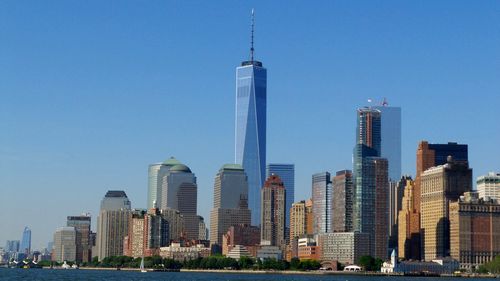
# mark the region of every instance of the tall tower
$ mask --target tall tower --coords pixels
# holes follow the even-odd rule
[[[29,256],[31,251],[31,230],[30,228],[26,226],[23,231],[22,240],[21,240],[19,252],[25,255],[25,258]]]
[[[271,175],[266,181],[261,190],[262,207],[261,212],[261,243],[280,247],[285,246],[285,221],[286,217],[285,212],[286,192],[282,181],[278,175]]]
[[[173,157],[169,158],[162,163],[158,163],[149,165],[148,172],[148,200],[147,205],[149,210],[150,209],[162,206],[162,186],[163,178],[168,172],[170,168],[176,165],[181,164],[178,160]]]
[[[252,24],[250,56],[250,60],[242,62],[240,67],[236,68],[236,113],[235,136],[235,163],[242,165],[248,177],[249,194],[248,199],[249,207],[252,213],[252,225],[260,225],[260,190],[264,183],[266,156],[266,121],[267,87],[267,70],[263,67],[261,62],[254,60],[253,36],[254,32],[254,14],[252,9]]]
[[[88,215],[82,215],[78,216],[67,216],[67,227],[74,227],[75,229],[76,241],[75,239],[76,247],[76,252],[75,261],[80,262],[90,262],[92,257],[91,254],[91,245],[90,241],[91,225],[91,217]]]
[[[388,207],[389,197],[388,162],[386,158],[381,158],[381,112],[376,109],[365,107],[357,110],[357,118],[356,141],[353,158],[354,162],[353,172],[354,180],[353,230],[359,232],[368,233],[370,238],[370,254],[375,257],[383,259],[387,258],[388,234],[389,230],[388,221],[389,215],[387,211]]]
[[[248,208],[248,186],[247,177],[241,165],[235,164],[225,164],[219,171],[215,178],[214,189],[214,207],[211,212],[210,227],[210,240],[212,245],[216,244],[221,247],[223,236],[227,231],[229,227],[240,224],[250,224],[250,211]]]
[[[332,209],[332,187],[331,176],[329,172],[324,172],[312,175],[312,199],[313,205],[312,209],[313,217],[313,232],[319,234],[331,232],[332,219],[331,215]]]
[[[336,175],[333,179],[332,225],[332,232],[352,232],[352,219],[353,197],[353,192],[352,171],[348,170],[341,170],[336,173]]]

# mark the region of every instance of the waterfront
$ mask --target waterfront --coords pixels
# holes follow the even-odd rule
[[[396,280],[406,280],[410,277],[365,276],[345,275],[312,275],[304,274],[300,275],[288,274],[259,274],[235,273],[186,272],[171,273],[157,272],[153,272],[143,273],[131,271],[99,270],[63,270],[33,269],[29,270],[23,269],[0,269],[0,281],[28,280],[45,281],[59,280],[64,281],[82,280],[97,281],[103,280],[110,281],[126,280],[131,281],[152,281],[156,280],[175,281],[179,280],[188,281],[205,281],[218,280],[229,281],[233,280],[250,281],[270,281],[274,280],[289,281],[361,281],[365,280],[376,281],[381,281],[390,278]],[[446,280],[454,280],[460,278],[432,277],[411,277],[411,280],[419,280],[432,281],[445,279]],[[485,280],[491,280],[488,278],[467,278],[466,280],[474,281]]]

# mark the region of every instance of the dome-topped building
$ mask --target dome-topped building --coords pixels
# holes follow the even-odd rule
[[[189,167],[183,164],[178,164],[170,168],[170,172],[177,172],[192,173],[192,172]]]

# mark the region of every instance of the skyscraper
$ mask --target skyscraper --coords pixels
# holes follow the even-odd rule
[[[148,169],[148,200],[147,205],[149,209],[162,206],[161,198],[162,192],[162,186],[163,178],[170,168],[176,165],[181,164],[178,160],[171,156],[170,158],[164,161],[163,163],[151,164]]]
[[[20,244],[19,253],[24,254],[24,257],[28,257],[30,255],[31,251],[31,229],[27,226],[26,226],[23,231],[21,242]]]
[[[5,251],[10,252],[18,252],[20,247],[20,240],[7,240],[6,242]]]
[[[67,227],[74,227],[75,231],[75,240],[76,250],[75,261],[80,262],[90,262],[92,257],[91,254],[90,233],[91,231],[91,217],[88,215],[83,215],[79,216],[67,216]]]
[[[248,186],[247,177],[241,165],[235,164],[226,164],[220,169],[215,178],[214,187],[214,207],[211,212],[210,229],[210,236],[211,244],[216,244],[222,247],[222,240],[223,236],[227,231],[230,226],[241,224],[250,224],[251,220],[251,214],[248,208]]]
[[[487,197],[491,199],[495,199],[500,201],[500,173],[497,173],[491,172],[486,175],[483,175],[477,178],[477,189],[479,197],[479,198],[486,199]]]
[[[76,261],[76,231],[74,227],[62,227],[57,229],[54,235],[54,245],[53,260],[59,262],[68,261]]]
[[[351,232],[353,227],[352,223],[353,193],[353,188],[352,171],[348,170],[337,171],[336,175],[333,179],[333,183],[332,224],[332,232]]]
[[[416,198],[414,181],[410,178],[406,178],[405,183],[404,192],[401,209],[398,215],[398,256],[405,259],[420,260],[420,209],[417,210],[414,203],[421,198]]]
[[[129,218],[131,210],[131,203],[124,191],[112,190],[107,192],[105,196],[101,201],[100,211],[97,221],[97,256],[100,261],[106,257],[122,255],[123,253],[123,245],[124,237],[128,234]]]
[[[266,117],[267,95],[267,70],[263,67],[262,62],[254,60],[253,36],[254,24],[252,10],[252,31],[250,55],[250,60],[242,62],[241,66],[236,68],[236,114],[235,137],[235,163],[243,166],[248,177],[249,193],[248,201],[250,209],[252,213],[252,225],[260,225],[260,190],[264,183],[266,156]]]
[[[389,179],[394,182],[399,181],[402,175],[401,172],[401,140],[402,136],[401,129],[401,108],[389,106],[385,99],[381,106],[375,106],[371,108],[381,111],[381,157],[387,158],[389,165]]]
[[[389,233],[389,252],[392,253],[392,249],[398,249],[398,215],[402,208],[402,202],[404,191],[407,181],[412,179],[408,176],[403,176],[397,181],[391,180],[389,186],[389,226],[390,224]],[[390,168],[390,161],[389,163],[389,170]]]
[[[279,176],[275,175],[271,175],[266,181],[261,190],[261,202],[262,206],[261,211],[261,243],[264,245],[268,245],[281,247],[286,245],[285,236],[285,223],[286,217],[285,212],[286,192],[284,185]]]
[[[448,156],[448,161],[446,164],[430,168],[424,171],[421,175],[421,218],[422,244],[421,248],[423,252],[422,256],[426,261],[431,260],[437,257],[445,257],[450,255],[450,244],[449,203],[458,200],[464,192],[468,192],[472,190],[472,169],[469,168],[468,161],[455,161],[452,156]]]
[[[312,186],[313,218],[313,227],[314,233],[318,234],[331,232],[331,228],[332,194],[332,186],[331,177],[329,172],[323,172],[312,175]]]
[[[388,168],[388,160],[380,157],[381,153],[381,114],[379,110],[365,107],[357,110],[356,143],[353,156],[354,164],[353,175],[354,173],[354,194],[353,217],[353,230],[359,232],[368,233],[370,238],[370,251],[371,255],[379,258],[384,259],[388,256],[387,249],[389,227],[388,222],[389,215],[388,212],[389,191]]]
[[[295,164],[268,164],[266,168],[266,178],[273,174],[278,175],[282,180],[286,190],[286,206],[285,208],[288,214],[294,202],[295,180]],[[290,228],[290,221],[286,219],[286,226]]]

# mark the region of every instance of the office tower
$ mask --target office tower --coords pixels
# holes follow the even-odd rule
[[[312,197],[313,209],[312,207],[313,215],[313,232],[318,234],[323,233],[331,232],[331,213],[332,209],[331,205],[332,201],[332,185],[330,173],[326,172],[318,173],[312,176]]]
[[[369,234],[356,232],[338,232],[334,233],[326,233],[318,235],[318,244],[320,248],[321,260],[336,261],[346,264],[356,264],[362,256],[370,255],[370,239]]]
[[[131,209],[131,203],[124,191],[114,190],[109,190],[101,201],[100,211],[97,222],[97,239],[96,244],[98,260],[101,261],[106,257],[123,255],[123,241],[128,232],[129,220]]]
[[[20,240],[7,240],[6,242],[5,251],[8,252],[18,252],[20,248]]]
[[[495,199],[500,201],[500,173],[497,173],[491,172],[486,175],[481,176],[477,178],[477,189],[479,196],[479,198],[486,199],[487,199],[488,196],[490,199]]]
[[[275,175],[270,175],[261,190],[261,205],[262,203],[261,212],[261,244],[280,247],[285,246],[285,226],[286,214],[285,209],[286,195],[284,185],[279,176]]]
[[[420,231],[420,209],[416,209],[415,202],[421,198],[416,198],[415,189],[415,183],[411,178],[407,177],[405,183],[401,209],[398,215],[398,256],[408,260],[420,260],[420,238],[421,240]]]
[[[162,206],[161,196],[162,194],[162,188],[163,178],[170,168],[176,165],[181,164],[178,160],[172,157],[162,163],[158,163],[149,165],[148,172],[148,200],[147,205],[149,209]]]
[[[407,180],[411,180],[411,177],[407,176],[402,176],[397,182],[393,180],[389,182],[389,235],[389,251],[391,254],[393,249],[398,249],[398,215],[402,208],[402,202],[404,191],[406,184]]]
[[[448,163],[428,169],[421,174],[421,218],[422,244],[421,248],[423,252],[422,256],[426,261],[431,260],[437,257],[445,257],[450,255],[450,240],[449,217],[449,203],[459,199],[462,194],[472,190],[472,169],[469,168],[467,161],[455,161],[452,156],[448,156]]]
[[[76,231],[74,227],[62,227],[57,229],[54,235],[54,242],[53,261],[61,262],[68,261],[76,261],[76,247],[77,249],[76,240]]]
[[[278,175],[282,180],[285,187],[287,196],[286,201],[286,207],[287,213],[291,208],[294,202],[295,182],[295,168],[294,164],[268,164],[266,168],[266,178],[273,174]],[[286,226],[290,228],[290,221],[286,219]]]
[[[248,207],[248,183],[246,174],[241,165],[237,164],[225,164],[219,171],[215,177],[214,184],[214,207],[211,212],[210,227],[210,235],[211,245],[216,244],[222,247],[222,238],[230,226],[240,224],[251,224],[251,213]]]
[[[313,203],[312,199],[309,199],[305,201],[306,215],[306,234],[314,234],[314,218],[313,207]]]
[[[67,216],[67,227],[74,227],[76,236],[75,240],[76,246],[76,252],[75,261],[80,262],[90,262],[92,258],[91,251],[90,237],[91,227],[91,217],[88,215],[82,215],[78,216]]]
[[[414,200],[413,204],[415,209],[419,212],[421,211],[421,174],[426,170],[432,167],[447,164],[447,156],[451,156],[458,161],[468,161],[468,149],[467,145],[458,144],[454,142],[449,142],[446,144],[430,144],[426,141],[421,141],[418,145],[416,156],[416,174],[414,186]],[[413,231],[419,230],[419,233],[412,233],[411,235],[416,236],[420,235],[421,223],[421,221],[410,220],[409,223],[417,223],[417,225],[411,225],[407,228]],[[412,257],[418,257],[423,258],[423,254],[419,252],[417,253],[412,253]],[[415,240],[411,243],[421,243],[421,239],[419,241]],[[422,249],[422,245],[418,245],[418,249]],[[422,217],[421,213],[419,216]]]
[[[184,217],[179,211],[175,209],[168,208],[166,209],[161,209],[161,214],[164,219],[168,222],[169,228],[169,242],[174,242],[172,241],[178,242],[183,234],[182,234],[184,230]]]
[[[290,229],[289,227],[290,235],[290,240],[300,237],[307,234],[307,222],[306,215],[307,217],[306,206],[306,201],[302,201],[293,203],[291,208],[289,209],[290,215]]]
[[[353,192],[353,186],[352,171],[348,170],[337,171],[336,175],[333,179],[333,183],[332,224],[332,232],[350,232],[353,228],[352,224]]]
[[[371,108],[362,108],[357,110],[356,143],[353,156],[354,164],[353,176],[354,180],[353,231],[368,233],[370,238],[370,251],[371,255],[378,258],[384,259],[388,256],[387,249],[388,245],[389,217],[388,211],[389,205],[389,192],[388,163],[387,159],[380,157],[381,153],[381,114],[379,110]]]
[[[252,14],[252,36],[250,52],[250,60],[242,62],[241,66],[236,68],[236,114],[235,137],[235,163],[243,166],[248,177],[248,200],[249,208],[252,213],[252,225],[260,225],[260,190],[264,183],[266,156],[266,117],[267,95],[267,70],[263,66],[261,62],[254,60],[253,35],[253,12]]]
[[[481,198],[477,192],[467,192],[457,200],[450,203],[450,251],[451,257],[459,261],[461,268],[470,271],[479,269],[479,265],[489,262],[500,255],[500,202],[491,198]]]
[[[375,106],[371,108],[381,111],[381,152],[380,156],[387,159],[389,163],[389,180],[396,182],[401,178],[401,140],[402,136],[401,129],[401,108],[389,106],[385,99],[381,106]]]
[[[22,237],[19,250],[19,254],[20,253],[25,255],[22,257],[27,257],[30,255],[31,251],[31,229],[27,226],[26,226],[23,231]]]

